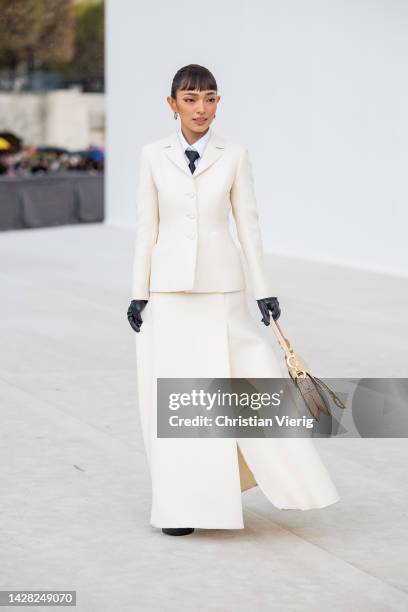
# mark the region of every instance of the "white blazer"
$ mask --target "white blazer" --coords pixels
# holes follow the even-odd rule
[[[252,170],[248,151],[243,145],[226,143],[212,131],[199,164],[193,175],[188,166],[181,148],[177,132],[142,147],[137,194],[137,222],[133,274],[132,299],[149,299],[150,291],[161,292],[187,291],[198,292],[227,292],[245,289],[245,276],[240,246],[247,266],[248,277],[255,300],[275,295],[265,272],[262,241],[259,225]],[[230,211],[234,218],[240,245],[236,244],[229,230]]]

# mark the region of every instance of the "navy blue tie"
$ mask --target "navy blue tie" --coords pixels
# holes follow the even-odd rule
[[[195,169],[195,160],[197,160],[200,156],[198,152],[194,150],[190,150],[186,149],[185,153],[189,160],[190,160],[189,167],[192,173],[194,173]]]

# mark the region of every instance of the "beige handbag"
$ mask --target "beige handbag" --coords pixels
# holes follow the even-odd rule
[[[347,409],[344,404],[333,391],[320,379],[312,375],[309,367],[305,360],[294,352],[288,339],[284,336],[278,323],[270,316],[270,322],[271,326],[276,335],[281,346],[285,352],[285,360],[291,378],[310,412],[318,422],[320,418],[320,412],[331,417],[330,408],[330,401],[331,399],[338,408]]]
[[[289,340],[284,336],[278,323],[270,315],[270,324],[278,339],[279,343],[285,352],[285,360],[290,376],[311,414],[318,422],[322,411],[326,415],[330,416],[329,406],[330,406],[329,398],[341,409],[347,408],[343,403],[329,387],[320,379],[314,376],[310,372],[310,368],[304,359],[293,351]],[[245,491],[258,485],[244,458],[238,446],[237,445],[240,475],[241,491]]]

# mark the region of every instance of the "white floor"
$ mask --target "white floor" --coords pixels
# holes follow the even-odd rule
[[[1,508],[0,589],[62,589],[77,590],[77,609],[82,612],[196,610],[242,611],[297,610],[381,611],[408,610],[408,492],[406,474],[408,454],[406,439],[335,439],[316,442],[342,497],[340,502],[328,508],[310,511],[279,511],[256,489],[243,494],[246,530],[198,530],[192,535],[175,539],[149,525],[150,483],[143,449],[136,402],[134,335],[127,321],[134,236],[131,231],[97,224],[2,233],[0,237],[1,329],[0,374],[1,393],[0,500]],[[321,376],[408,376],[407,280],[325,265],[308,264],[286,258],[270,257],[268,261],[282,309],[280,324],[295,347]],[[253,316],[260,317],[255,303]]]

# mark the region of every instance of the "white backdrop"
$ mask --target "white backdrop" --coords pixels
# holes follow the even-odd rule
[[[252,157],[265,251],[336,262],[408,275],[408,254],[406,234],[408,219],[408,123],[407,119],[408,97],[408,3],[401,0],[284,0],[209,0],[201,5],[187,0],[157,1],[107,0],[107,123],[108,130],[107,223],[130,226],[135,223],[136,205],[135,196],[140,146],[171,133],[178,126],[166,102],[174,73],[185,64],[198,63],[210,68],[217,80],[221,99],[212,129],[228,140],[247,145]]]

